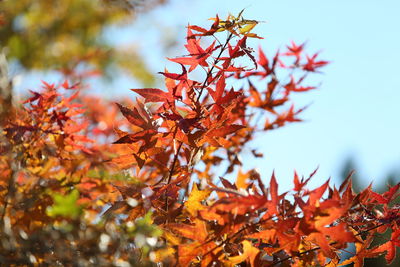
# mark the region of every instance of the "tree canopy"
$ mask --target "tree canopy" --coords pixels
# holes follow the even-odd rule
[[[273,173],[266,180],[255,169],[245,170],[246,160],[240,154],[245,150],[251,151],[252,157],[263,157],[262,151],[248,145],[257,133],[264,133],[301,121],[301,114],[306,107],[298,107],[295,103],[296,95],[314,91],[317,87],[308,76],[316,76],[329,62],[320,58],[319,53],[308,53],[304,44],[291,43],[284,50],[269,54],[260,47],[257,52],[247,44],[250,38],[264,39],[254,32],[259,21],[246,18],[241,12],[223,19],[216,15],[209,26],[187,25],[186,55],[168,59],[179,67],[178,72],[162,71],[165,82],[162,88],[132,88],[137,98],[114,103],[89,94],[82,94],[86,83],[68,77],[60,83],[42,82],[42,87],[31,91],[31,95],[20,104],[10,102],[6,93],[1,93],[0,148],[0,262],[5,265],[98,266],[338,266],[349,264],[362,267],[365,259],[384,255],[387,263],[394,262],[400,242],[400,208],[396,201],[400,194],[400,182],[379,193],[370,186],[358,192],[352,189],[351,172],[340,186],[331,185],[329,178],[316,188],[308,188],[317,170],[306,176],[293,173],[293,190],[285,192],[279,189],[280,178]],[[7,75],[5,57],[0,59],[0,92],[6,92],[12,86]],[[357,250],[347,259],[344,255],[351,243]],[[387,233],[388,239],[378,240],[377,234]]]

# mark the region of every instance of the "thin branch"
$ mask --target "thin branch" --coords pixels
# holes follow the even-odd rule
[[[170,182],[175,168],[176,162],[177,162],[180,151],[183,144],[183,142],[180,142],[180,143],[174,156],[170,169],[168,178],[167,183],[168,185]]]
[[[207,85],[208,80],[217,63],[219,62],[220,58],[222,55],[231,39],[232,39],[233,35],[231,32],[225,43],[221,49],[219,54],[218,55],[215,59],[213,65],[208,72],[204,81],[201,87],[196,103],[198,103],[202,94],[204,90],[204,89]]]

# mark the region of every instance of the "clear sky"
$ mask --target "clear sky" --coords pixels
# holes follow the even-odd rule
[[[353,156],[358,164],[357,172],[363,179],[365,185],[372,181],[376,183],[385,178],[390,170],[400,170],[400,48],[400,0],[379,0],[305,0],[301,1],[289,0],[218,1],[212,0],[171,0],[166,6],[162,6],[147,14],[139,17],[133,26],[122,31],[118,29],[110,29],[109,40],[119,44],[137,39],[154,72],[162,71],[165,66],[171,66],[165,58],[184,54],[183,50],[172,49],[163,54],[159,48],[160,40],[172,41],[177,38],[183,44],[187,24],[208,25],[207,19],[218,13],[222,18],[229,13],[236,14],[245,7],[245,18],[267,22],[256,26],[255,32],[266,39],[253,41],[250,45],[257,47],[261,45],[267,53],[272,53],[278,48],[282,48],[292,40],[296,42],[307,41],[307,48],[310,52],[321,51],[321,58],[331,61],[330,65],[323,69],[324,74],[317,77],[322,83],[319,90],[305,94],[295,99],[298,105],[313,103],[301,116],[306,122],[294,124],[266,134],[258,138],[253,145],[257,145],[264,154],[266,159],[256,161],[244,156],[245,167],[257,166],[266,181],[274,170],[284,190],[292,188],[293,170],[306,176],[319,165],[319,170],[313,184],[320,184],[329,177],[338,178],[342,166],[348,157]],[[141,86],[128,79],[122,78],[113,84],[121,92],[134,96],[128,89]],[[163,28],[161,37],[155,28]]]

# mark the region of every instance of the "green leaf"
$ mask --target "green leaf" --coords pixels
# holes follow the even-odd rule
[[[48,216],[52,217],[61,216],[69,218],[75,219],[81,215],[82,213],[82,206],[76,203],[79,198],[79,191],[75,189],[66,195],[62,195],[57,193],[55,193],[52,195],[54,203],[53,205],[47,208],[46,212]]]

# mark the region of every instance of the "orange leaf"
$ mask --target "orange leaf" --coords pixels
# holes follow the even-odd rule
[[[224,126],[210,130],[207,134],[208,136],[213,137],[224,137],[229,134],[231,134],[241,129],[246,128],[245,126],[236,124],[232,124],[230,125]]]
[[[256,248],[252,245],[250,241],[246,240],[244,240],[243,242],[242,240],[243,249],[243,253],[240,255],[232,257],[229,257],[229,261],[230,260],[232,264],[239,264],[246,261],[248,263],[250,263],[250,266],[257,266],[256,264],[256,260],[259,254],[260,254],[260,250]]]
[[[385,258],[387,262],[388,265],[391,264],[396,256],[396,247],[400,247],[400,228],[395,231],[393,230],[391,237],[391,239],[387,242],[376,248],[372,250],[372,253],[383,253],[387,252]]]
[[[164,102],[169,103],[174,101],[174,98],[168,93],[156,88],[145,88],[141,89],[130,89],[141,96],[145,99],[145,103],[150,102]]]
[[[198,211],[205,209],[205,208],[201,203],[201,201],[205,200],[210,194],[211,192],[208,190],[198,190],[197,185],[195,182],[193,185],[192,191],[191,191],[187,201],[186,201],[184,205],[186,209],[189,213],[190,215],[195,217],[197,215]]]

